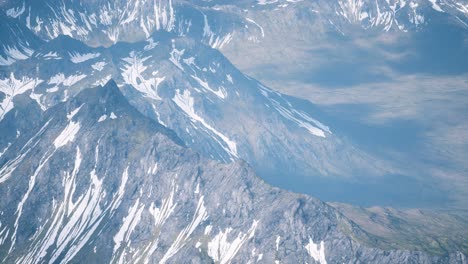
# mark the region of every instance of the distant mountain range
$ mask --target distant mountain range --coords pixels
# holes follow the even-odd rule
[[[21,2],[5,0],[1,5],[7,15],[23,22],[26,26],[43,39],[53,39],[61,35],[67,35],[83,41],[92,46],[115,43],[119,41],[135,41],[149,38],[153,32],[160,30],[172,32],[179,36],[188,36],[199,39],[215,48],[221,48],[236,35],[248,32],[251,38],[260,38],[264,33],[261,26],[248,14],[260,12],[276,12],[281,13],[285,10],[297,10],[299,18],[306,19],[310,16],[316,16],[321,24],[342,33],[351,26],[358,25],[367,29],[375,28],[385,30],[415,30],[433,23],[438,23],[437,19],[444,19],[465,28],[468,28],[468,5],[462,1],[450,0],[421,0],[417,1],[395,0],[388,0],[367,1],[363,0],[305,1],[272,0],[250,1],[198,1],[169,0],[165,1],[154,0],[120,1],[68,1],[50,0],[39,2],[31,0]]]

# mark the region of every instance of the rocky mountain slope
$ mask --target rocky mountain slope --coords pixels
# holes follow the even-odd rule
[[[0,219],[0,256],[3,263],[65,263],[69,262],[114,263],[180,263],[189,260],[194,263],[228,263],[232,262],[253,263],[334,263],[338,262],[395,263],[465,263],[464,255],[456,253],[441,257],[406,251],[383,251],[363,246],[354,240],[354,236],[367,236],[361,230],[326,204],[306,196],[293,194],[270,187],[257,177],[244,162],[221,164],[204,158],[183,146],[175,134],[158,123],[143,116],[127,102],[113,81],[102,87],[83,90],[77,96],[46,111],[37,124],[27,123],[28,131],[21,135],[1,158],[2,165],[0,191],[2,197]],[[17,106],[2,122],[29,109],[34,102],[26,96],[20,96]]]
[[[250,163],[263,178],[274,184],[284,184],[284,174],[289,176],[291,184],[285,187],[304,192],[316,185],[311,181],[300,190],[294,188],[296,180],[312,175],[348,177],[355,174],[359,175],[380,176],[398,172],[398,168],[358,148],[339,134],[335,135],[333,129],[320,122],[320,111],[311,104],[277,93],[236,69],[219,51],[188,37],[177,37],[169,33],[158,32],[145,41],[130,44],[119,43],[108,48],[92,48],[70,37],[62,36],[38,46],[30,58],[0,69],[1,92],[5,95],[0,119],[14,108],[14,97],[27,92],[45,110],[75,95],[84,88],[105,84],[109,79],[114,79],[127,98],[140,112],[174,130],[187,145],[208,157],[225,162],[242,159]],[[0,148],[5,148],[11,142],[5,142]]]
[[[306,53],[292,51],[300,44],[306,46],[317,38],[346,40],[348,34],[386,32],[393,34],[416,33],[442,22],[459,33],[466,31],[466,4],[454,1],[269,1],[183,1],[169,0],[109,1],[105,0],[67,1],[6,1],[0,2],[0,124],[0,197],[0,261],[7,263],[67,263],[71,262],[114,263],[466,263],[463,245],[428,247],[398,243],[390,245],[379,233],[364,231],[360,217],[347,218],[334,208],[314,198],[275,188],[265,182],[304,193],[313,193],[330,200],[348,200],[352,197],[375,204],[374,196],[383,192],[373,181],[382,181],[392,195],[389,200],[421,199],[430,203],[423,190],[414,191],[413,187],[432,189],[435,185],[405,179],[416,170],[360,146],[347,133],[352,124],[345,128],[314,104],[275,91],[236,68],[224,55],[243,68],[271,62],[279,51],[293,59]],[[444,191],[443,202],[454,198]],[[291,61],[298,69],[304,65]]]
[[[355,223],[362,227],[371,234],[379,238],[375,240],[381,248],[392,248],[421,250],[435,254],[445,254],[451,251],[455,248],[466,255],[468,252],[468,246],[466,243],[467,231],[467,212],[456,210],[434,210],[411,208],[413,209],[398,209],[386,207],[376,207],[364,208],[341,203],[329,203],[334,207]]]
[[[265,33],[261,25],[252,18],[261,12],[269,14],[303,10],[297,15],[308,16],[314,14],[322,25],[342,33],[353,24],[365,28],[376,28],[388,31],[392,29],[405,31],[415,29],[423,25],[428,25],[440,17],[466,28],[468,24],[468,6],[463,1],[453,0],[420,0],[416,1],[396,0],[383,0],[373,1],[357,0],[315,1],[251,0],[245,1],[195,1],[173,0],[161,1],[140,0],[132,2],[124,1],[70,1],[49,0],[42,2],[26,0],[22,2],[4,0],[1,4],[7,15],[20,21],[42,38],[50,40],[61,35],[67,35],[86,42],[91,45],[100,45],[126,41],[144,40],[156,31],[162,30],[182,36],[189,36],[197,38],[214,47],[221,48],[231,40],[235,34],[249,33],[252,40],[264,37]]]

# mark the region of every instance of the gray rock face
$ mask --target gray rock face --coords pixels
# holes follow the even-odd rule
[[[46,111],[39,123],[30,125],[26,132],[19,137],[1,158],[0,193],[0,257],[4,263],[65,263],[69,262],[108,263],[263,263],[378,263],[467,263],[461,252],[442,257],[430,256],[424,253],[405,251],[385,251],[365,247],[352,238],[367,235],[328,205],[306,196],[290,193],[271,187],[258,178],[244,162],[222,164],[202,157],[193,151],[182,146],[181,140],[171,131],[141,114],[128,103],[112,80],[106,86],[83,90],[77,96]],[[25,105],[17,104],[18,112]]]

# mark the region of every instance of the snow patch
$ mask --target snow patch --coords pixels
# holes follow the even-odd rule
[[[67,118],[69,121],[72,120],[72,119],[80,110],[84,104],[81,105],[77,108],[74,110],[69,113],[71,114],[67,114]]]
[[[304,128],[309,131],[312,135],[320,137],[326,138],[326,133],[332,134],[329,128],[302,111],[294,109],[291,104],[291,103],[281,98],[281,95],[261,85],[259,86],[261,94],[265,97],[271,102],[280,115],[296,124],[300,127]]]
[[[49,93],[53,93],[58,91],[60,89],[57,87],[54,87],[46,89],[46,92]]]
[[[239,251],[245,242],[253,237],[259,221],[254,220],[254,221],[250,229],[245,234],[241,232],[237,235],[235,239],[231,241],[228,241],[228,235],[232,232],[232,228],[227,228],[224,232],[220,231],[208,244],[208,255],[217,263],[223,264],[230,263],[235,256]]]
[[[133,52],[131,52],[129,57],[123,59],[126,63],[122,69],[122,73],[121,74],[124,80],[124,82],[130,85],[140,92],[146,97],[156,100],[161,100],[158,94],[158,87],[165,79],[165,77],[156,77],[157,72],[151,77],[147,79],[143,76],[148,67],[142,64],[151,57],[140,58]]]
[[[11,143],[9,142],[3,151],[0,152],[0,158],[4,155],[11,145]],[[0,171],[1,173],[1,169]]]
[[[8,66],[14,63],[15,61],[20,60],[25,60],[29,58],[34,52],[35,51],[31,49],[20,44],[19,43],[19,48],[15,46],[9,47],[11,46],[4,46],[4,50],[5,56],[6,57],[0,56],[0,65],[7,66]]]
[[[215,49],[220,49],[231,41],[233,37],[233,33],[229,33],[223,36],[218,35],[214,32],[211,29],[210,25],[209,25],[207,16],[203,13],[204,19],[204,21],[203,36],[210,46]]]
[[[159,42],[153,42],[155,41],[151,38],[150,38],[147,40],[148,44],[144,46],[144,50],[147,51],[152,49],[157,46]]]
[[[29,139],[29,140],[23,147],[19,152],[20,154],[16,157],[7,161],[1,168],[0,166],[0,183],[4,182],[10,178],[12,174],[16,169],[17,167],[23,160],[26,156],[33,148],[35,146],[39,143],[39,140],[35,140],[37,139],[44,133],[45,129],[48,125],[50,122],[50,120],[46,122],[46,123],[34,136]],[[22,151],[26,149],[26,151]]]
[[[108,75],[96,81],[93,85],[94,86],[105,86],[106,83],[107,85],[107,83],[112,77],[112,75]]]
[[[217,90],[212,89],[208,84],[208,83],[202,80],[196,76],[195,75],[191,75],[192,78],[203,88],[214,94],[218,97],[222,99],[225,99],[227,95],[226,91],[223,89],[222,88],[222,87]]]
[[[260,5],[265,5],[272,4],[278,2],[278,0],[257,0],[257,4]]]
[[[260,26],[257,22],[252,19],[248,18],[246,18],[247,21],[254,24],[255,25],[260,29],[262,37],[264,38],[265,36],[264,30],[262,26]]]
[[[34,88],[30,94],[30,98],[34,100],[40,107],[42,111],[46,111],[46,106],[42,104],[41,100],[42,94],[35,93],[34,90]]]
[[[7,15],[13,18],[16,18],[23,14],[25,10],[25,3],[24,1],[21,7],[16,7],[8,9],[6,12]]]
[[[98,58],[100,55],[100,53],[86,53],[82,54],[75,52],[71,53],[69,53],[70,59],[70,61],[76,64],[80,63],[93,59]]]
[[[212,226],[211,225],[207,225],[205,228],[204,233],[205,236],[210,234],[212,230]]]
[[[14,75],[14,73],[10,73],[9,77],[5,79],[0,79],[0,92],[4,94],[3,99],[0,103],[0,122],[6,114],[14,108],[13,98],[18,95],[22,94],[30,90],[32,90],[39,84],[44,81],[38,79],[34,79],[24,76],[18,80]]]
[[[106,62],[102,61],[100,62],[96,62],[95,64],[91,65],[92,68],[98,71],[102,71],[107,64]]]
[[[231,83],[232,84],[234,84],[232,76],[230,74],[226,74],[227,81]]]
[[[444,12],[439,5],[438,6],[437,0],[429,0],[430,3],[431,1],[432,7],[433,9],[439,12]]]
[[[326,258],[325,257],[325,250],[324,241],[321,241],[320,244],[315,244],[311,238],[309,238],[309,242],[305,247],[308,253],[315,261],[320,263],[321,264],[327,264]]]
[[[201,124],[216,136],[222,140],[222,142],[215,138],[220,145],[224,148],[226,152],[230,153],[233,157],[238,157],[237,148],[237,144],[211,126],[201,117],[195,112],[194,105],[194,100],[191,96],[190,91],[184,90],[182,94],[177,88],[174,98],[172,99],[192,120],[192,121],[201,123]]]
[[[46,54],[44,56],[43,54],[43,58],[46,60],[55,59],[59,60],[57,59],[61,59],[61,58],[58,54],[57,52],[53,52],[51,51]]]
[[[54,145],[56,149],[60,148],[60,147],[64,146],[70,142],[73,142],[76,136],[80,129],[80,124],[81,123],[77,122],[70,121],[65,128],[54,141]]]
[[[105,114],[101,116],[98,120],[98,122],[102,122],[106,120],[107,119],[107,115]]]
[[[191,235],[198,226],[208,218],[207,210],[204,205],[204,196],[201,196],[198,202],[196,210],[194,215],[190,224],[183,229],[179,234],[176,239],[173,243],[169,248],[162,258],[159,263],[164,264],[182,248],[188,240]]]
[[[15,61],[15,60],[7,56],[5,59],[4,57],[0,55],[0,66],[8,66],[14,63]]]
[[[98,178],[94,169],[90,174],[90,184],[86,191],[74,201],[73,196],[76,187],[75,180],[79,172],[82,156],[78,146],[75,161],[75,165],[71,174],[68,171],[63,183],[64,189],[64,199],[62,203],[54,202],[52,207],[53,211],[50,228],[46,229],[41,229],[33,238],[32,247],[25,256],[19,259],[18,263],[41,263],[47,254],[51,254],[50,261],[55,263],[59,256],[63,263],[68,263],[84,246],[95,232],[106,214],[112,216],[112,214],[122,201],[124,190],[128,177],[128,168],[123,172],[121,184],[118,191],[113,197],[110,204],[106,208],[101,208],[100,200],[106,195],[102,185],[103,181]],[[96,156],[98,156],[99,146],[96,146]],[[97,166],[97,158],[95,166]],[[110,215],[106,213],[110,211]]]
[[[257,262],[257,263],[263,259],[263,254],[259,254],[256,262]]]
[[[141,216],[145,206],[142,203],[141,206],[139,197],[137,200],[129,210],[127,215],[123,219],[120,228],[113,238],[114,242],[113,256],[113,260],[110,262],[115,262],[116,259],[122,260],[125,256],[125,247],[129,246],[130,240],[130,236],[139,222],[140,222]],[[120,255],[118,252],[119,248],[121,250]],[[123,249],[120,248],[123,247]]]
[[[180,62],[185,51],[184,49],[180,50],[176,49],[175,46],[175,42],[176,41],[172,40],[172,51],[170,52],[170,56],[169,60],[177,67],[181,70],[183,71],[184,69]]]
[[[71,75],[67,77],[62,73],[58,73],[50,78],[48,82],[48,84],[53,85],[59,85],[68,86],[68,87],[73,85],[80,81],[86,77],[87,76],[83,74],[77,75]]]
[[[154,228],[160,232],[161,232],[161,227],[165,224],[167,220],[174,211],[177,204],[178,203],[174,203],[174,196],[176,192],[174,181],[173,180],[171,190],[168,197],[162,200],[161,207],[157,208],[152,202],[149,208],[149,213],[153,216],[154,222]],[[146,259],[142,263],[148,263],[152,255],[158,247],[158,239],[154,239],[147,245],[141,255],[145,256]],[[153,175],[158,167],[156,163],[152,169]]]

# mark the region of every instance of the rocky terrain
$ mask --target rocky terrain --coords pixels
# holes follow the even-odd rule
[[[341,62],[325,59],[332,64],[303,63],[317,54],[305,48],[316,42],[363,49],[363,43],[378,36],[397,36],[408,41],[391,50],[398,52],[426,32],[447,32],[462,39],[466,35],[468,6],[460,1],[284,1],[213,1],[141,0],[135,1],[75,0],[15,1],[0,1],[0,197],[0,263],[399,263],[466,263],[465,214],[449,211],[401,210],[378,207],[367,209],[339,203],[325,203],[308,195],[315,195],[324,200],[373,205],[417,205],[462,208],[466,199],[465,178],[461,176],[465,163],[454,158],[453,166],[425,156],[420,159],[432,166],[421,166],[419,161],[406,165],[407,158],[362,142],[355,135],[367,138],[384,130],[361,130],[349,113],[336,117],[320,102],[312,102],[309,91],[291,83],[286,77],[302,82],[300,78],[310,65],[317,64],[326,72]],[[385,49],[380,49],[364,60],[369,68],[400,67],[382,59],[384,66],[375,63]],[[450,56],[438,66],[450,65],[464,72],[466,61],[454,63]],[[464,146],[455,149],[447,157],[460,157]],[[330,54],[333,49],[324,46],[315,52]],[[459,58],[466,48],[450,49]],[[283,94],[277,90],[302,97],[310,101]],[[348,76],[342,75],[331,79],[347,80]],[[321,72],[310,78],[320,81]],[[458,100],[464,98],[463,87]]]

